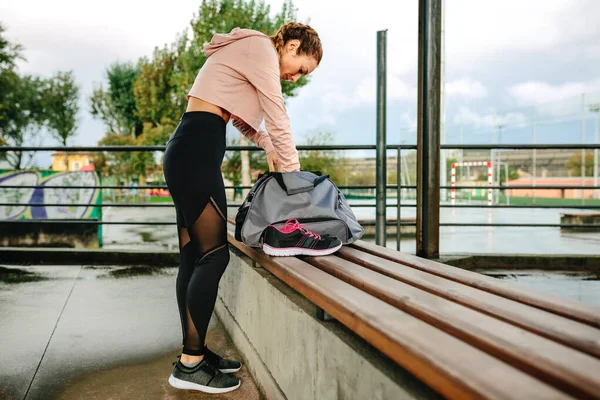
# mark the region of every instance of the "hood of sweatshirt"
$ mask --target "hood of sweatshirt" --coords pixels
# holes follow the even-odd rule
[[[222,48],[238,40],[253,36],[267,37],[261,32],[255,30],[247,29],[235,28],[229,33],[221,33],[215,34],[210,42],[204,44],[204,52],[207,57],[210,57],[213,53]]]

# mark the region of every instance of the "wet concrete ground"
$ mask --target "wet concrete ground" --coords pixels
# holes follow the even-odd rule
[[[160,269],[142,267],[40,266],[30,267],[0,265],[0,351],[0,399],[193,399],[216,398],[218,396],[178,390],[169,386],[167,381],[181,348],[181,330],[174,289],[176,268]],[[207,339],[207,345],[225,357],[243,360],[216,317],[213,316]],[[242,399],[260,399],[260,393],[245,367],[235,374],[243,380],[239,390],[217,398]]]

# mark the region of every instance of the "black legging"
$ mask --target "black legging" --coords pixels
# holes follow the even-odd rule
[[[180,262],[176,285],[177,300],[181,319],[183,338],[183,353],[189,355],[203,355],[207,328],[215,305],[219,281],[229,261],[229,254],[226,225],[227,206],[223,179],[221,173],[221,166],[226,149],[225,122],[221,117],[207,112],[186,112],[182,117],[176,130],[169,140],[166,147],[163,166],[165,179],[176,208],[180,254]]]

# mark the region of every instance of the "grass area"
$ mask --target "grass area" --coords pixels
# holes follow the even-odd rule
[[[592,199],[584,199],[584,202],[580,199],[570,199],[548,198],[536,198],[534,203],[534,199],[530,197],[510,197],[510,205],[544,205],[562,207],[585,205],[585,206],[596,207],[600,208],[600,200]],[[500,204],[507,204],[507,200],[506,196],[500,196]]]
[[[592,208],[600,208],[600,200],[590,199],[584,199],[583,204],[581,199],[570,199],[548,198],[543,198],[537,197],[537,198],[527,197],[516,197],[510,196],[510,205],[537,205],[561,207],[578,206],[583,205]],[[471,201],[486,201],[488,197],[480,196],[471,196]],[[499,199],[499,204],[507,204],[507,196],[501,195]],[[457,201],[466,201],[469,199],[466,197],[457,197]]]
[[[150,197],[150,203],[160,203],[171,202],[172,204],[172,198],[170,197],[169,197],[154,196]]]
[[[149,203],[172,203],[172,197],[152,196],[148,198],[146,198],[146,202]],[[113,198],[110,196],[104,196],[102,201],[104,202],[102,203],[113,203]],[[125,199],[122,197],[117,197],[115,203],[124,203]],[[129,199],[129,202],[140,202],[140,198],[136,199],[132,197],[132,198]]]

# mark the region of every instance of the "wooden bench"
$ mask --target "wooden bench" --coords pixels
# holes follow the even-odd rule
[[[448,399],[532,399],[600,398],[600,308],[552,295],[533,291],[524,287],[360,241],[353,245],[345,246],[336,254],[323,257],[271,257],[234,239],[233,225],[229,224],[229,242],[234,246],[425,383]]]

